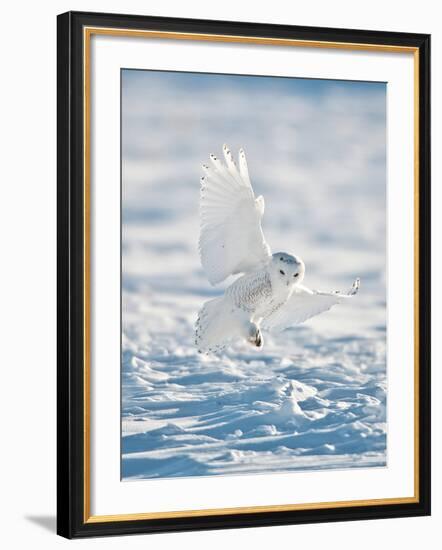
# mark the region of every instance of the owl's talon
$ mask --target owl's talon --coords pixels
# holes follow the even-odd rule
[[[259,348],[263,347],[263,340],[261,332],[258,327],[251,327],[249,332],[250,336],[249,335],[248,341],[253,345]]]

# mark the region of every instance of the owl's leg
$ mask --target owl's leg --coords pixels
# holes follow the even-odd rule
[[[262,334],[257,324],[253,322],[250,322],[248,332],[248,336],[247,340],[253,345],[259,348],[263,348],[263,339]]]

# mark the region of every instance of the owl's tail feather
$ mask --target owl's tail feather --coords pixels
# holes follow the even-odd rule
[[[238,337],[238,325],[231,313],[227,299],[222,296],[206,302],[200,310],[196,324],[195,335],[195,343],[197,348],[200,353],[215,353],[220,351],[233,340]]]

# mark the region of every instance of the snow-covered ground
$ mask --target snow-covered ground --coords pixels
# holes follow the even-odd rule
[[[386,402],[385,177],[385,84],[179,74],[123,70],[123,107],[122,350],[122,479],[270,472],[310,469],[386,466]],[[197,251],[200,164],[206,162],[210,152],[220,155],[224,141],[234,151],[244,146],[255,192],[264,195],[266,206],[263,228],[271,248],[301,255],[306,265],[305,285],[328,290],[347,290],[356,276],[361,277],[361,291],[355,298],[310,321],[278,335],[264,334],[265,344],[262,352],[242,343],[218,356],[201,355],[195,350],[193,328],[201,303],[223,291],[210,286],[202,270]]]

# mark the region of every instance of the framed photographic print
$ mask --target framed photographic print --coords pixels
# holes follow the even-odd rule
[[[71,12],[58,16],[58,533],[68,538],[122,534],[425,515],[430,513],[430,43],[429,35]]]

